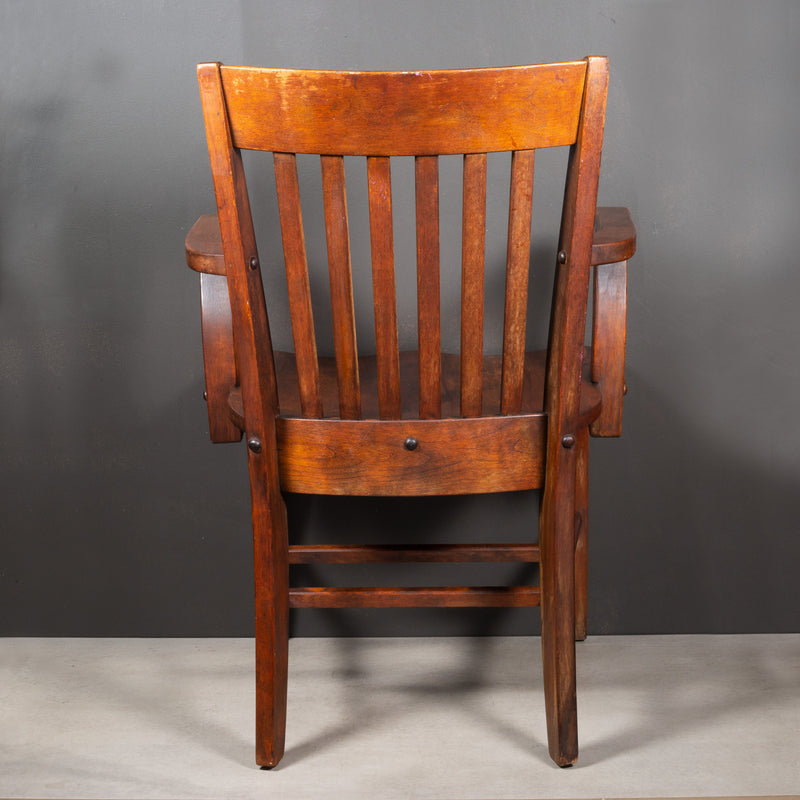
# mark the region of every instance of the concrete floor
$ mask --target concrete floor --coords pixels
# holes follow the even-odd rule
[[[0,639],[0,798],[294,798],[335,800],[431,798],[563,798],[765,795],[800,794],[800,635],[767,636],[593,637],[578,646],[581,757],[577,766],[561,771],[547,757],[538,639],[298,639],[291,641],[287,755],[277,770],[260,772],[253,763],[253,643],[242,639],[164,640]]]

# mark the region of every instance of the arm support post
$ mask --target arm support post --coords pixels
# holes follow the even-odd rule
[[[601,413],[590,427],[591,435],[601,437],[620,436],[625,377],[626,302],[627,260],[634,254],[636,246],[636,231],[627,208],[597,208],[593,249],[594,281],[594,301],[592,335],[592,358],[591,369],[592,381],[599,386],[603,399]]]
[[[188,234],[186,241],[187,265],[201,273],[201,316],[206,395],[209,421],[209,434],[212,442],[235,442],[241,440],[242,432],[232,421],[229,406],[229,392],[238,383],[235,354],[230,301],[219,237],[219,229],[214,215],[202,216]]]

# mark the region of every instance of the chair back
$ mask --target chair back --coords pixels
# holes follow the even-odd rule
[[[581,379],[592,241],[608,79],[607,59],[595,57],[568,63],[503,68],[417,72],[356,72],[262,69],[201,64],[198,70],[229,287],[246,427],[263,435],[279,415],[278,378],[282,363],[273,351],[241,150],[272,152],[287,280],[300,417],[308,419],[375,420],[475,418],[526,414],[526,336],[535,150],[569,145],[548,347],[544,407],[547,431],[557,436],[572,428],[580,412]],[[320,156],[335,360],[334,401],[330,401],[318,354],[296,156],[309,153]],[[501,353],[494,360],[484,357],[485,256],[487,153],[511,151],[510,195]],[[443,356],[440,287],[439,155],[463,154],[463,183],[460,352],[457,357]],[[400,353],[395,275],[391,158],[414,156],[418,348],[410,360]],[[375,342],[360,348],[375,353],[373,362],[363,359],[357,339],[344,159],[355,155],[366,158]],[[408,367],[416,371],[412,412],[403,373]]]

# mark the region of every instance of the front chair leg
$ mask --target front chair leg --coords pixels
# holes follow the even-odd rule
[[[578,755],[575,638],[575,516],[575,462],[561,452],[553,455],[545,488],[540,519],[540,575],[541,599],[543,675],[549,752],[556,764],[564,767],[576,762]]]
[[[267,486],[256,486],[252,492],[252,506],[254,545],[256,624],[256,763],[266,769],[278,764],[284,753],[287,698],[289,601],[288,584],[288,542],[285,507],[278,491],[270,501]]]

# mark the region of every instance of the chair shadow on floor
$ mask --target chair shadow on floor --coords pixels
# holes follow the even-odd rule
[[[522,669],[522,663],[535,664],[541,659],[540,640],[517,638],[515,652],[521,645],[527,653],[518,666],[510,670],[498,656],[505,640],[487,635],[440,641],[429,639],[425,644],[409,643],[415,655],[413,668],[404,668],[401,676],[393,675],[385,663],[376,669],[368,651],[383,648],[397,655],[401,642],[388,640],[341,637],[336,640],[339,668],[335,670],[335,677],[340,683],[341,693],[334,701],[347,709],[344,721],[318,730],[298,744],[290,745],[278,770],[301,763],[305,758],[322,753],[325,749],[340,746],[342,740],[389,727],[402,728],[404,719],[413,719],[415,714],[432,706],[446,714],[449,709],[457,709],[506,743],[512,743],[522,754],[534,753],[544,766],[550,764],[543,722],[544,708],[539,696],[542,690],[540,669]],[[542,717],[542,736],[537,736],[531,725],[527,731],[489,707],[490,693],[498,680],[490,674],[497,671],[497,664],[501,664],[504,688],[522,694],[539,710]],[[310,672],[306,680],[314,681]]]

